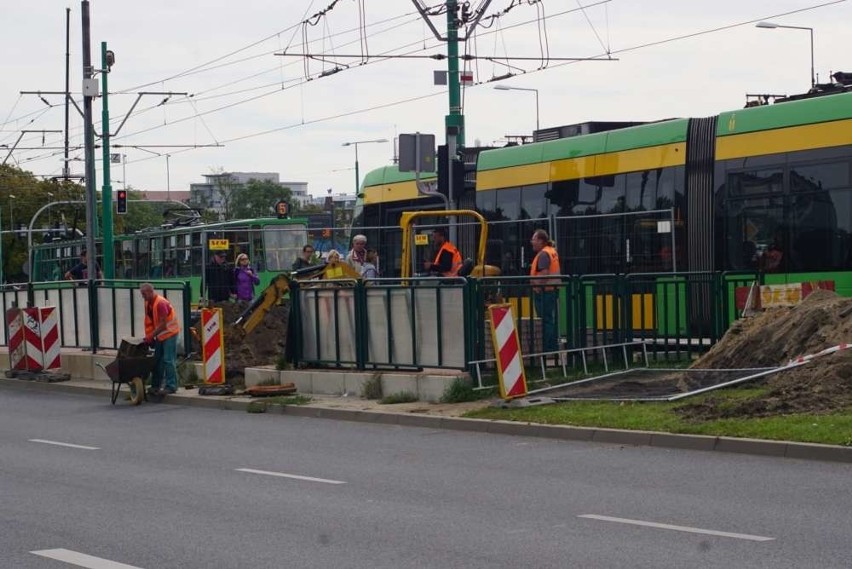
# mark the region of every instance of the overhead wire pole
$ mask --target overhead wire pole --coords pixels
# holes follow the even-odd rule
[[[107,42],[101,42],[101,57],[102,99],[102,174],[103,178],[102,193],[103,245],[103,272],[106,279],[114,279],[114,250],[113,227],[113,207],[110,162],[110,144],[108,94],[108,76],[114,57],[107,47]]]
[[[92,120],[92,112],[93,100],[97,93],[97,81],[92,78],[93,72],[91,60],[89,0],[82,0],[81,4],[82,20],[82,45],[84,112],[85,171],[86,205],[86,221],[87,225],[86,238],[88,257],[87,263],[90,268],[87,272],[87,276],[89,295],[89,305],[91,342],[92,352],[96,353],[99,341],[98,336],[98,310],[97,303],[98,295],[94,293],[93,282],[97,272],[93,270],[97,261],[95,236],[97,224],[95,176],[94,131]]]

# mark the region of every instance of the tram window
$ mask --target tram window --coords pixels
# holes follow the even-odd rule
[[[295,225],[284,227],[268,227],[264,229],[265,270],[276,271],[282,271],[289,270],[293,262],[299,254],[307,239],[307,232],[304,226]]]
[[[790,260],[789,271],[815,271],[845,268],[849,266],[849,235],[851,210],[850,203],[851,194],[847,189],[821,192],[801,193],[790,197],[789,204],[788,219],[790,227]]]
[[[153,279],[162,278],[163,270],[163,241],[162,237],[150,238],[149,265],[149,276]]]
[[[741,196],[756,195],[772,193],[779,193],[783,191],[783,169],[779,167],[760,170],[753,170],[745,172],[729,173],[727,179],[727,188],[731,196]]]
[[[202,243],[203,235],[200,233],[193,233],[191,236],[191,274],[196,275],[202,275],[202,254],[203,248]]]
[[[547,217],[547,205],[546,196],[547,186],[543,184],[538,185],[524,187],[521,192],[521,212],[520,217],[523,219],[537,219]]]
[[[476,198],[477,208],[486,219],[490,221],[497,220],[496,211],[496,195],[501,190],[488,190],[486,191],[480,191],[476,193]]]
[[[850,188],[850,165],[848,161],[830,163],[790,166],[790,187],[792,193],[816,191],[839,188]]]
[[[250,234],[252,246],[252,249],[249,257],[257,270],[265,270],[263,261],[265,256],[263,246],[263,236],[259,227],[255,226]]]
[[[726,268],[737,270],[754,270],[758,269],[768,272],[782,272],[789,262],[783,200],[780,195],[776,197],[729,200],[726,205]]]
[[[498,191],[496,198],[495,211],[497,219],[514,220],[519,219],[520,211],[520,188],[512,188]]]

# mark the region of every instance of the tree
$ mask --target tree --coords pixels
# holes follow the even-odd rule
[[[148,202],[143,199],[143,193],[128,186],[128,209],[127,214],[114,216],[115,230],[115,234],[128,234],[153,227],[158,227],[164,222],[163,213],[165,209],[176,207],[176,204],[167,204]]]
[[[272,181],[252,179],[243,186],[238,186],[233,193],[234,200],[231,204],[229,219],[242,219],[273,216],[275,203],[281,200],[292,202],[291,190]]]

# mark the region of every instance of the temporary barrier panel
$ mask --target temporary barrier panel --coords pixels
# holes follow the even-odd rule
[[[25,368],[29,371],[40,371],[43,369],[42,362],[43,361],[41,331],[39,309],[34,307],[32,308],[26,308],[22,310],[24,336],[25,354],[24,358],[25,364]]]
[[[498,373],[500,394],[503,399],[508,399],[525,396],[527,391],[525,372],[520,350],[520,345],[513,315],[511,304],[488,305],[490,318],[493,344],[496,348]]]
[[[15,370],[26,370],[25,353],[26,355],[24,337],[23,316],[22,311],[16,308],[12,308],[6,311],[6,321],[9,337],[9,347],[10,369]]]
[[[222,384],[225,380],[224,366],[225,366],[224,348],[223,327],[222,323],[223,317],[221,308],[206,308],[201,310],[202,326],[202,348],[205,383],[214,384]]]
[[[59,332],[58,312],[55,307],[44,307],[40,309],[41,338],[43,361],[43,368],[46,370],[57,369],[61,367]]]

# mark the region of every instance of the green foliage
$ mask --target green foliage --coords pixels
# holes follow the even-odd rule
[[[456,403],[474,401],[481,399],[489,395],[489,393],[483,393],[475,391],[470,381],[460,377],[456,377],[445,389],[440,401],[443,403]]]
[[[362,397],[363,397],[369,400],[380,400],[383,396],[382,384],[381,377],[382,379],[381,373],[374,373],[369,379],[365,381],[362,390]]]
[[[274,204],[281,200],[292,202],[292,195],[291,190],[271,181],[251,179],[247,184],[235,187],[232,192],[232,201],[230,205],[229,219],[238,219],[274,216]]]
[[[400,392],[388,395],[382,398],[379,402],[381,404],[396,404],[414,402],[418,401],[417,395],[411,392]]]
[[[186,387],[187,386],[197,385],[199,382],[199,378],[197,370],[193,362],[189,361],[185,361],[177,367],[177,372],[179,383],[179,385]]]
[[[309,404],[312,400],[309,396],[300,395],[284,396],[276,396],[267,398],[266,401],[271,405],[280,405],[284,406],[289,405],[294,405],[299,406]]]
[[[248,413],[265,413],[268,409],[268,403],[265,401],[253,401],[248,404],[246,411]]]
[[[155,203],[144,201],[144,193],[128,187],[128,205],[127,214],[119,215],[114,215],[115,234],[128,234],[153,227],[159,227],[164,221],[163,213],[166,209],[180,207],[176,204]]]

